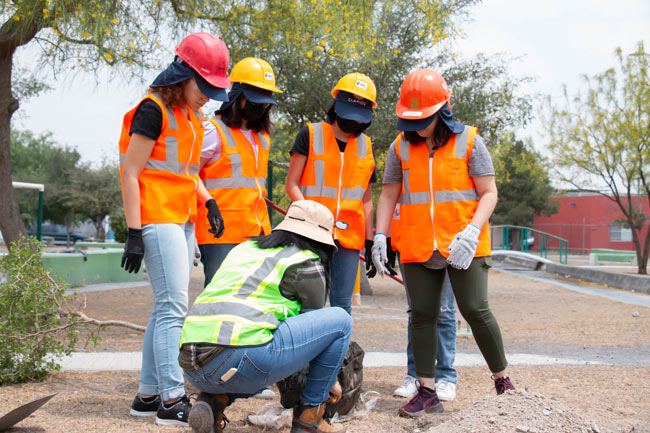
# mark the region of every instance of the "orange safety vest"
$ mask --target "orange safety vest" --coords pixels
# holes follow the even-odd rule
[[[364,247],[365,233],[365,216],[363,208],[363,197],[375,167],[370,138],[363,133],[357,137],[351,136],[347,144],[344,152],[340,152],[331,124],[324,122],[308,124],[310,143],[308,159],[301,177],[299,187],[304,197],[325,205],[335,217],[334,236],[344,248],[360,250]]]
[[[469,174],[468,164],[477,131],[475,127],[465,126],[464,132],[457,134],[453,134],[447,143],[435,151],[432,158],[425,144],[412,145],[400,135],[395,142],[395,150],[401,162],[403,176],[400,200],[400,238],[399,245],[402,263],[425,262],[431,257],[435,245],[443,256],[449,257],[447,249],[455,235],[469,224],[478,206],[479,197],[472,179]],[[491,255],[489,226],[487,222],[481,231],[475,257],[487,256]]]
[[[188,107],[171,109],[165,105],[159,95],[146,95],[136,107],[125,114],[119,143],[120,161],[120,176],[121,182],[124,160],[131,138],[129,133],[135,112],[140,104],[147,99],[151,99],[160,107],[162,114],[162,131],[155,143],[151,153],[139,177],[141,224],[194,222],[197,216],[196,197],[201,150],[204,131],[202,124],[203,114],[201,110],[193,111]]]
[[[198,204],[199,216],[196,225],[196,238],[199,245],[207,244],[228,243],[237,244],[246,241],[248,237],[271,233],[271,226],[268,211],[264,200],[267,194],[266,185],[270,139],[266,132],[259,134],[253,131],[253,137],[258,147],[257,158],[251,144],[239,128],[229,128],[220,118],[208,119],[214,124],[221,137],[221,155],[217,160],[204,166],[200,172],[200,176],[211,195],[217,202],[224,221],[225,231],[219,239],[207,231],[210,227],[207,217],[207,210],[203,203]]]

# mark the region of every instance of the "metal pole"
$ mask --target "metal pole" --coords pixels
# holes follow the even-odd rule
[[[36,236],[38,241],[41,241],[41,231],[42,227],[43,211],[43,191],[39,189],[38,196],[38,204],[37,223],[37,227]]]

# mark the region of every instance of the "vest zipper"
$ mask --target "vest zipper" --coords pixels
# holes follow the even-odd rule
[[[433,156],[429,156],[429,181],[430,203],[430,215],[432,223],[432,228],[435,228],[434,214],[434,202],[433,179],[432,180],[433,172],[432,168],[433,162]],[[433,236],[434,238],[434,251],[437,250],[437,245],[435,237],[435,229],[434,230]]]
[[[340,209],[341,193],[342,181],[342,177],[344,161],[344,152],[340,152],[341,162],[341,166],[339,176],[339,180],[337,196],[337,206],[335,218],[335,222],[334,239],[337,239],[337,233],[336,224],[338,221],[339,213]]]

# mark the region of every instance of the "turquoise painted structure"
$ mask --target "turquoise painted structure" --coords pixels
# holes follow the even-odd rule
[[[117,282],[125,282],[144,281],[143,267],[138,273],[128,273],[120,267],[123,250],[119,247],[84,251],[87,259],[85,262],[82,252],[74,253],[42,253],[42,260],[45,267],[51,270],[53,274],[63,278],[70,287],[79,287],[87,284]]]

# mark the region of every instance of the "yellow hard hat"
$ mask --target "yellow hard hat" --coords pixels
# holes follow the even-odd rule
[[[275,76],[272,68],[270,64],[264,60],[258,58],[248,57],[241,60],[234,65],[230,75],[230,81],[234,83],[241,83],[248,84],[266,90],[279,93],[283,92],[276,87]]]
[[[345,91],[371,101],[373,109],[377,105],[376,100],[376,88],[372,80],[367,76],[359,72],[355,72],[346,75],[340,79],[331,92],[332,97],[335,99],[339,91]],[[231,73],[231,82],[233,79]]]

